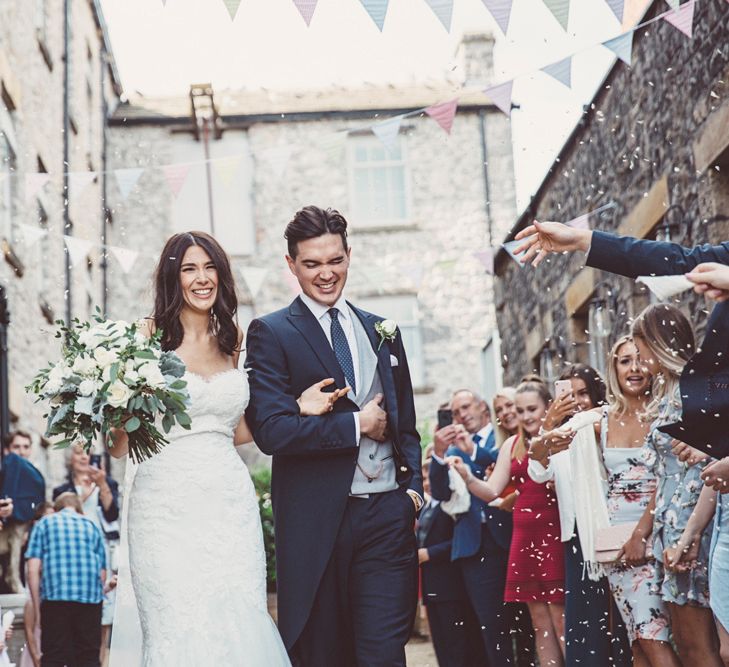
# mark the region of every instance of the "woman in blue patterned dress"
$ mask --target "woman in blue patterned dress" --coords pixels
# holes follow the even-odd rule
[[[684,366],[695,350],[694,336],[690,323],[679,309],[668,304],[653,304],[645,309],[632,324],[632,335],[642,363],[654,377],[653,398],[647,407],[647,415],[653,418],[647,441],[656,454],[655,472],[658,482],[656,491],[652,538],[655,561],[654,585],[669,609],[673,634],[680,658],[685,665],[700,665],[704,667],[723,667],[719,654],[719,645],[709,605],[707,563],[711,536],[706,530],[702,536],[696,566],[684,572],[675,572],[664,567],[664,550],[674,548],[680,539],[699,497],[702,486],[700,475],[708,461],[692,466],[681,462],[672,450],[673,439],[658,429],[662,425],[678,421],[681,415],[681,400],[678,381]]]

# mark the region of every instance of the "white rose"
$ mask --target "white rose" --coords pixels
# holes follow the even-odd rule
[[[119,380],[118,380],[110,385],[107,400],[108,404],[114,407],[125,407],[133,394],[129,387]]]
[[[158,366],[155,362],[150,361],[141,366],[138,371],[140,376],[144,379],[146,383],[153,387],[165,387],[166,382]]]
[[[110,366],[119,360],[118,353],[112,350],[108,350],[102,347],[98,347],[94,352],[94,357],[100,366],[103,368]]]
[[[53,395],[58,393],[61,389],[63,385],[61,380],[52,378],[50,378],[43,387],[43,394],[47,396]]]
[[[103,369],[102,374],[102,379],[103,383],[105,383],[110,382],[111,378],[111,366],[108,366]]]
[[[94,359],[89,356],[81,355],[75,359],[72,369],[75,372],[82,375],[90,375],[95,373],[98,371],[98,367]]]
[[[99,388],[99,383],[95,380],[88,378],[85,379],[79,384],[78,391],[81,396],[89,396],[97,392]]]
[[[127,383],[131,383],[133,384],[138,382],[140,378],[139,374],[133,360],[130,359],[126,361],[124,368],[124,378]]]
[[[397,325],[394,321],[389,319],[386,319],[380,322],[380,328],[384,334],[390,336],[396,334]]]

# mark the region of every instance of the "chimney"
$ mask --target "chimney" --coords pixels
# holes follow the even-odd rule
[[[456,58],[459,68],[464,78],[464,86],[469,87],[489,86],[493,79],[493,57],[494,39],[492,35],[487,33],[472,33],[464,35],[457,49]]]

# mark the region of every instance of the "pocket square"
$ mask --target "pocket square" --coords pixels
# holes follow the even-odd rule
[[[391,354],[390,357],[390,361],[391,367],[395,367],[399,365],[399,361],[396,356],[395,356]]]

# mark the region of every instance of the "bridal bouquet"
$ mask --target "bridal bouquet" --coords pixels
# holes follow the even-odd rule
[[[67,447],[78,442],[88,450],[98,433],[102,434],[106,443],[110,441],[112,428],[123,429],[128,433],[130,455],[137,463],[159,452],[167,441],[156,425],[158,416],[166,434],[176,422],[188,430],[192,421],[186,411],[189,401],[186,381],[182,379],[186,367],[175,353],[161,351],[159,331],[149,339],[139,330],[137,324],[103,319],[97,316],[94,323],[75,321],[71,327],[60,325],[55,337],[66,338],[61,360],[39,372],[27,389],[50,403],[46,436],[64,436],[56,447]]]

